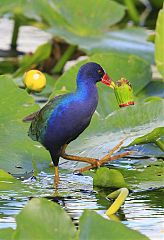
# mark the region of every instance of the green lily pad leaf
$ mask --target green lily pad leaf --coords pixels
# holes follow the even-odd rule
[[[15,13],[16,9],[19,9],[17,5],[18,3],[18,1],[12,1],[12,2],[9,0],[4,0],[6,1],[1,1],[0,4],[0,14],[1,16],[7,12],[12,9],[13,13],[14,11]],[[20,0],[19,2],[21,2]]]
[[[152,101],[155,100],[162,100],[162,98],[157,96],[153,96],[149,97],[143,100],[146,102]]]
[[[10,228],[3,228],[5,229],[0,229],[0,239],[3,240],[11,240],[12,238],[13,232],[14,234],[14,229]]]
[[[48,199],[36,199],[34,198],[27,204],[16,218],[17,226],[13,239],[19,240],[20,239],[25,239],[23,240],[29,239],[33,240],[34,239],[38,239],[42,240],[49,239],[57,240],[70,239],[75,239],[75,237],[77,233],[77,231],[68,214],[57,204],[47,200]]]
[[[102,52],[106,53],[107,52],[119,53],[119,55],[123,55],[128,53],[130,54],[134,54],[140,57],[141,57],[151,63],[154,63],[154,47],[153,43],[149,42],[146,41],[148,35],[144,29],[137,27],[130,27],[125,29],[112,31],[96,36],[90,36],[88,35],[87,37],[74,34],[69,31],[62,31],[56,28],[50,29],[50,32],[55,35],[59,35],[64,38],[67,42],[74,45],[78,45],[80,49],[84,51],[88,54],[102,53]]]
[[[71,0],[73,1],[69,2],[66,0],[61,1],[54,1],[55,5],[54,8],[59,12],[61,16],[63,16],[71,27],[72,32],[74,32],[81,36],[90,35],[96,35],[107,30],[108,28],[116,23],[121,20],[124,15],[125,11],[125,7],[122,5],[110,0],[108,1],[102,2],[101,0],[97,0],[96,3],[94,0],[86,1],[88,0],[83,0],[83,5],[82,3],[79,9],[79,3],[75,0]],[[89,19],[88,16],[92,16]],[[99,9],[98,13],[97,9]]]
[[[163,160],[152,161],[144,159],[136,164],[135,172],[134,169],[127,169],[123,168],[119,169],[124,176],[126,181],[128,181],[128,184],[129,188],[136,191],[137,190],[141,191],[142,190],[146,190],[156,188],[163,188],[164,170],[164,165]]]
[[[43,1],[37,1],[33,4],[33,8],[51,27],[59,33],[59,36],[66,31],[70,31],[70,33],[76,33],[82,36],[95,35],[99,35],[103,32],[108,30],[109,26],[113,25],[121,20],[125,13],[125,7],[122,5],[111,0],[103,2],[100,0],[95,1],[93,0],[89,1],[85,0],[79,9],[79,3],[75,0],[69,2],[66,0],[61,1],[55,0],[53,2],[53,4],[48,4],[47,1],[42,0]],[[91,16],[88,20],[88,13]],[[99,9],[98,14],[97,9]]]
[[[118,53],[119,55],[130,54],[134,54],[142,58],[151,63],[155,62],[154,61],[154,45],[151,43],[146,41],[148,35],[144,29],[139,27],[131,27],[120,30],[117,30],[108,32],[101,36],[102,37],[86,40],[88,39],[78,39],[72,43],[76,44],[75,43],[77,42],[82,50],[86,51],[89,54],[102,53],[102,52],[106,53],[107,51],[109,52]]]
[[[164,3],[163,5],[163,9],[159,11],[159,13],[156,25],[156,29],[155,46],[155,58],[157,66],[157,67],[163,78],[164,78],[164,43],[163,45],[164,41],[164,27],[163,29],[164,23]]]
[[[0,61],[0,74],[12,73],[15,72],[18,66],[17,67],[18,64],[13,61],[8,61],[10,60],[6,61],[7,60],[3,61]]]
[[[19,24],[22,25],[32,24],[32,20],[38,20],[39,18],[36,13],[37,12],[34,12],[32,7],[27,0],[16,0],[12,1],[8,0],[3,0],[5,1],[0,1],[0,16],[2,16],[7,13],[9,17],[16,18],[19,20]]]
[[[15,189],[13,190],[21,189],[22,191],[22,182],[18,180],[10,174],[5,171],[2,169],[0,169],[0,190],[10,190],[13,189],[11,190]]]
[[[111,129],[116,131],[126,129],[131,129],[138,126],[138,127],[148,123],[151,123],[153,128],[154,127],[156,122],[158,122],[159,126],[163,124],[162,122],[164,114],[164,100],[162,99],[158,99],[160,100],[155,100],[143,103],[139,103],[135,105],[120,109],[119,110],[112,113],[107,116],[105,121],[107,125],[106,124],[106,129]]]
[[[103,187],[119,188],[123,187],[127,187],[127,184],[126,184],[123,176],[118,170],[106,168],[107,167],[100,167],[96,172],[93,177],[93,184],[94,186]]]
[[[13,174],[16,173],[24,174],[26,172],[31,172],[33,168],[32,165],[32,161],[36,161],[38,167],[41,168],[47,164],[46,160],[50,159],[49,155],[39,144],[32,141],[27,135],[29,124],[22,123],[22,119],[27,115],[37,110],[38,108],[34,102],[33,98],[28,95],[25,91],[18,88],[12,81],[12,79],[6,76],[0,76],[0,95],[1,107],[0,130],[0,143],[1,147],[0,152],[0,165],[2,169]]]
[[[110,220],[110,221],[104,218],[95,212],[93,211],[85,210],[83,214],[80,219],[80,232],[79,239],[82,240],[101,240],[99,239],[107,240],[111,239],[120,240],[124,239],[129,240],[133,239],[134,240],[146,240],[150,239],[148,238],[144,235],[134,230],[132,230],[127,227],[121,223]]]
[[[13,176],[2,169],[0,169],[0,181],[5,180],[12,180],[15,178]]]
[[[63,16],[62,27],[58,20],[57,23],[56,17],[50,18],[46,11],[40,11],[39,15],[46,19],[50,26],[51,27],[50,32],[56,36],[59,36],[65,39],[69,43],[74,45],[78,45],[80,48],[88,53],[105,52],[110,51],[122,53],[128,53],[135,54],[144,58],[152,62],[153,60],[153,54],[154,48],[152,43],[146,41],[148,35],[144,29],[140,28],[129,28],[121,30],[117,30],[108,32],[109,27],[113,24],[118,22],[123,16],[125,11],[125,7],[115,2],[111,1],[107,1],[103,2],[99,0],[95,2],[85,0],[82,5],[80,9],[76,0],[74,0],[70,3],[66,2],[55,1],[53,8],[49,9],[52,15],[56,15],[56,9],[61,16]],[[93,17],[88,19],[88,10],[89,11],[89,15]],[[98,15],[95,9],[99,9],[99,13]],[[56,28],[56,23],[58,24]]]
[[[76,76],[80,66],[86,63],[91,61],[99,63],[106,71],[109,75],[115,81],[123,77],[129,80],[133,86],[134,94],[136,94],[142,90],[151,80],[151,73],[150,66],[147,62],[140,58],[136,56],[128,55],[130,56],[121,56],[118,54],[96,54],[84,61],[80,62],[71,68],[60,77],[55,86],[55,88],[50,98],[56,95],[56,92],[63,90],[75,91],[76,85]],[[102,116],[105,116],[111,112],[119,108],[114,94],[113,90],[102,84],[97,84],[99,91],[99,102],[97,110]]]
[[[153,130],[153,131],[145,135],[135,139],[134,141],[130,143],[127,147],[130,146],[141,144],[150,143],[154,143],[158,145],[161,149],[162,150],[164,151],[164,127],[160,127]]]
[[[164,82],[162,81],[151,81],[151,83],[150,81],[146,87],[145,85],[145,89],[144,87],[137,95],[137,98],[139,98],[139,100],[145,99],[145,97],[149,97],[150,96],[155,97],[159,97],[164,98],[164,90],[163,92],[164,86]]]
[[[33,4],[33,8],[37,14],[43,18],[50,27],[51,28],[47,30],[54,35],[64,39],[67,42],[73,45],[78,45],[80,49],[90,54],[93,53],[110,51],[111,52],[126,53],[135,54],[142,57],[150,62],[153,62],[154,57],[154,47],[152,43],[146,41],[148,35],[146,31],[142,28],[137,27],[133,27],[121,30],[109,31],[109,27],[116,23],[120,21],[124,15],[125,11],[125,7],[115,2],[110,0],[101,2],[101,0],[95,1],[91,0],[91,1],[84,0],[82,5],[79,10],[79,3],[75,0],[68,2],[67,0],[61,1],[53,1],[53,4],[47,4],[47,1],[42,0],[37,3],[36,2]],[[90,17],[88,20],[88,13]],[[97,9],[99,9],[98,14]]]
[[[51,52],[51,47],[52,47],[50,43],[47,43],[40,45],[36,50],[34,54],[26,54],[22,59],[20,62],[20,67],[14,75],[15,77],[21,74],[24,74],[25,71],[30,70],[31,66],[33,68],[43,61],[48,58]]]

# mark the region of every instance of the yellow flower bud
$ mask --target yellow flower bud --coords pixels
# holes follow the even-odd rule
[[[23,81],[27,89],[29,89],[29,90],[38,92],[42,91],[42,90],[46,85],[46,79],[44,74],[38,70],[31,70],[27,72],[26,71],[24,75],[24,79]]]

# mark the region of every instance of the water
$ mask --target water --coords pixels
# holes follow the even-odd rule
[[[109,194],[111,190],[103,191],[93,189],[92,180],[91,176],[81,176],[71,173],[62,171],[61,175],[61,182],[58,191],[56,192],[53,187],[53,175],[51,171],[46,173],[42,172],[37,176],[37,180],[28,179],[23,182],[20,190],[20,186],[13,190],[1,191],[0,202],[0,228],[4,228],[9,227],[16,228],[15,217],[25,205],[26,205],[30,198],[35,197],[45,197],[59,203],[71,216],[75,224],[78,224],[78,220],[84,209],[89,209],[97,211],[99,214],[103,215],[111,204],[111,202],[104,197]],[[124,204],[118,212],[117,215],[118,219],[131,228],[137,230],[146,235],[152,240],[161,239],[163,234],[162,232],[164,211],[163,208],[164,202],[161,201],[163,192],[161,188],[145,191],[134,191],[130,193]]]
[[[20,51],[27,52],[31,52],[35,51],[38,46],[48,41],[51,37],[52,36],[44,31],[38,30],[38,28],[31,26],[21,26],[20,28],[17,45],[17,50]],[[13,21],[6,18],[2,18],[1,20],[0,18],[0,31],[1,35],[0,48],[2,50],[6,50],[10,49],[11,40],[12,36],[13,26],[14,22]]]

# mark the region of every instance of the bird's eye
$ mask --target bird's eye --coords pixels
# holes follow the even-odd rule
[[[102,75],[104,74],[104,71],[101,69],[99,69],[98,72],[101,76]]]

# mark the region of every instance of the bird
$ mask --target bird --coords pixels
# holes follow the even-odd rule
[[[92,62],[88,62],[80,67],[77,75],[76,82],[76,90],[73,92],[57,96],[48,101],[40,110],[24,118],[23,121],[26,122],[31,121],[31,124],[29,128],[28,134],[31,139],[39,142],[49,151],[52,161],[54,165],[54,184],[57,186],[59,182],[59,169],[58,171],[59,158],[62,157],[69,160],[86,162],[90,164],[90,168],[99,166],[100,164],[98,160],[94,158],[83,157],[79,156],[74,156],[66,154],[65,150],[68,144],[76,139],[89,125],[98,103],[98,94],[97,83],[101,82],[109,87],[114,88],[114,83],[105,71],[98,63]]]

